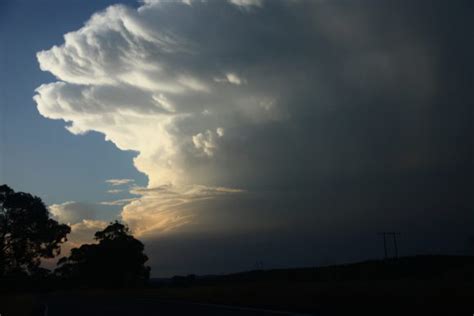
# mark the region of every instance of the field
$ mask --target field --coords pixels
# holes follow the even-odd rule
[[[230,305],[322,315],[344,315],[356,313],[384,315],[472,315],[474,308],[474,257],[433,256],[402,258],[395,261],[372,261],[336,266],[262,271],[252,271],[226,275],[210,276],[177,276],[170,279],[151,280],[149,287],[137,289],[72,289],[42,293],[35,303],[32,296],[21,296],[18,301],[10,300],[11,304],[18,304],[25,308],[44,300],[59,302],[72,297],[81,301],[130,301],[129,305],[133,305],[132,301],[142,300],[160,302],[191,302],[213,304]],[[29,315],[26,311],[17,315]]]

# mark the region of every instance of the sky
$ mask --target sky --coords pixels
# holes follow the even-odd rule
[[[474,43],[473,4],[469,1],[340,1],[270,0],[110,1],[47,0],[39,1],[9,0],[0,2],[0,181],[19,191],[34,193],[44,199],[54,218],[72,226],[71,238],[65,249],[90,241],[93,233],[115,219],[122,219],[145,244],[154,276],[195,273],[223,273],[253,269],[257,264],[266,268],[322,265],[380,258],[384,253],[379,231],[399,231],[400,254],[467,254],[469,237],[473,235],[474,197],[472,84]]]

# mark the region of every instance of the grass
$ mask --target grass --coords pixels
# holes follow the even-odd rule
[[[417,257],[403,258],[395,262],[374,261],[328,267],[256,271],[209,277],[175,278],[175,282],[153,283],[149,288],[125,289],[87,289],[58,291],[48,294],[52,296],[87,296],[96,299],[110,299],[131,298],[182,301],[241,306],[329,315],[363,314],[368,315],[472,315],[474,311],[474,257],[425,256]],[[0,314],[5,315],[30,315],[36,303],[33,297],[28,295],[0,297]]]

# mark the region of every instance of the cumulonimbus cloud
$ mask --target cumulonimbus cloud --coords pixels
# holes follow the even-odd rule
[[[39,111],[45,118],[65,120],[70,133],[80,134],[96,130],[120,149],[138,152],[133,164],[149,179],[147,188],[131,190],[140,196],[136,199],[106,202],[124,204],[122,218],[142,234],[173,229],[194,220],[196,213],[182,213],[179,209],[202,199],[242,193],[240,189],[307,186],[329,174],[354,173],[367,167],[378,170],[388,164],[376,164],[387,159],[397,168],[403,167],[393,149],[383,147],[375,154],[372,149],[379,140],[366,138],[367,120],[358,125],[345,119],[348,114],[353,115],[374,90],[385,96],[380,100],[400,100],[401,90],[407,102],[400,102],[393,111],[402,111],[413,102],[423,103],[431,98],[435,80],[429,48],[412,32],[396,25],[372,27],[380,19],[369,11],[317,1],[269,1],[253,0],[168,2],[147,0],[137,9],[117,4],[93,15],[81,29],[64,35],[64,44],[37,53],[40,68],[54,75],[58,81],[41,85],[34,96]],[[408,59],[418,61],[416,70],[405,65]],[[369,113],[380,114],[378,104]],[[416,130],[418,126],[410,123],[406,128]],[[110,180],[113,186],[124,181]],[[340,93],[341,88],[354,97]],[[253,8],[244,11],[241,6]]]
[[[148,3],[137,10],[118,5],[96,14],[78,31],[65,34],[65,44],[38,53],[38,59],[42,70],[52,72],[60,81],[40,86],[34,98],[42,115],[54,119],[69,121],[68,130],[76,135],[96,130],[123,150],[134,150],[139,153],[134,162],[137,168],[148,176],[150,188],[169,185],[177,188],[176,192],[183,192],[182,188],[197,185],[209,185],[207,179],[201,182],[188,174],[189,158],[204,163],[219,152],[219,139],[224,138],[224,128],[220,126],[228,121],[229,114],[245,117],[247,109],[239,104],[244,102],[230,95],[243,93],[238,87],[246,80],[234,74],[235,65],[223,65],[218,67],[202,68],[203,54],[209,63],[214,52],[205,52],[205,48],[189,33],[192,29],[180,30],[178,25],[172,25],[167,17],[168,10],[177,10],[186,19],[193,19],[193,8],[176,4]],[[138,203],[150,202],[148,194],[141,202],[133,201],[124,209],[123,218],[135,223],[138,218],[147,218]],[[130,179],[112,179],[106,181],[114,186],[130,183]],[[251,94],[258,104],[269,97]],[[217,77],[224,77],[226,82],[214,81]],[[233,84],[227,87],[221,88],[225,83]],[[159,208],[159,203],[154,203],[154,209]],[[189,198],[188,193],[183,193],[185,199]],[[135,208],[139,210],[133,215]]]
[[[193,184],[195,179],[187,179],[186,157],[191,148],[202,149],[209,157],[219,150],[208,130],[223,130],[220,124],[224,124],[229,112],[248,111],[242,101],[228,94],[247,94],[263,104],[268,97],[255,95],[249,91],[239,91],[239,87],[224,87],[228,91],[223,93],[220,83],[211,79],[224,74],[228,82],[238,85],[244,80],[229,72],[236,65],[203,67],[205,62],[210,66],[215,53],[206,51],[190,31],[171,24],[167,16],[168,10],[176,10],[187,20],[193,19],[193,8],[176,4],[160,4],[160,6],[146,6],[136,10],[119,5],[110,7],[106,11],[95,14],[80,31],[65,34],[65,44],[37,53],[41,69],[53,73],[60,81],[40,86],[35,97],[40,112],[43,116],[54,119],[62,119],[69,122],[68,130],[78,135],[91,130],[101,132],[121,149],[140,152],[135,161],[136,167],[148,176],[151,187],[166,184]],[[183,124],[189,124],[184,131]],[[272,112],[263,107],[262,111]]]

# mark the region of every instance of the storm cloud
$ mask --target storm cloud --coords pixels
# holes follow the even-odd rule
[[[245,245],[254,233],[274,245],[292,243],[308,248],[299,254],[311,252],[314,259],[332,244],[357,236],[362,244],[376,238],[376,231],[387,229],[402,231],[413,244],[407,251],[461,251],[460,241],[472,230],[473,146],[473,117],[469,75],[473,70],[473,29],[467,3],[449,4],[435,1],[429,3],[356,1],[232,1],[146,1],[137,9],[116,4],[96,14],[80,29],[65,35],[63,44],[37,53],[40,68],[55,75],[57,81],[39,86],[34,97],[40,114],[47,118],[65,120],[69,132],[80,135],[92,130],[101,133],[120,149],[138,152],[133,163],[149,179],[147,188],[131,188],[136,197],[124,206],[121,217],[156,249],[163,237],[174,248],[191,242],[209,246],[207,257],[212,256],[212,244],[225,253],[218,236],[231,236],[227,245]],[[368,246],[353,256],[339,256],[347,259],[374,255]],[[268,256],[278,263],[277,256],[299,256],[272,251]],[[242,260],[252,261],[251,256],[239,246]],[[291,230],[299,230],[297,239]],[[443,239],[439,233],[451,235]]]

